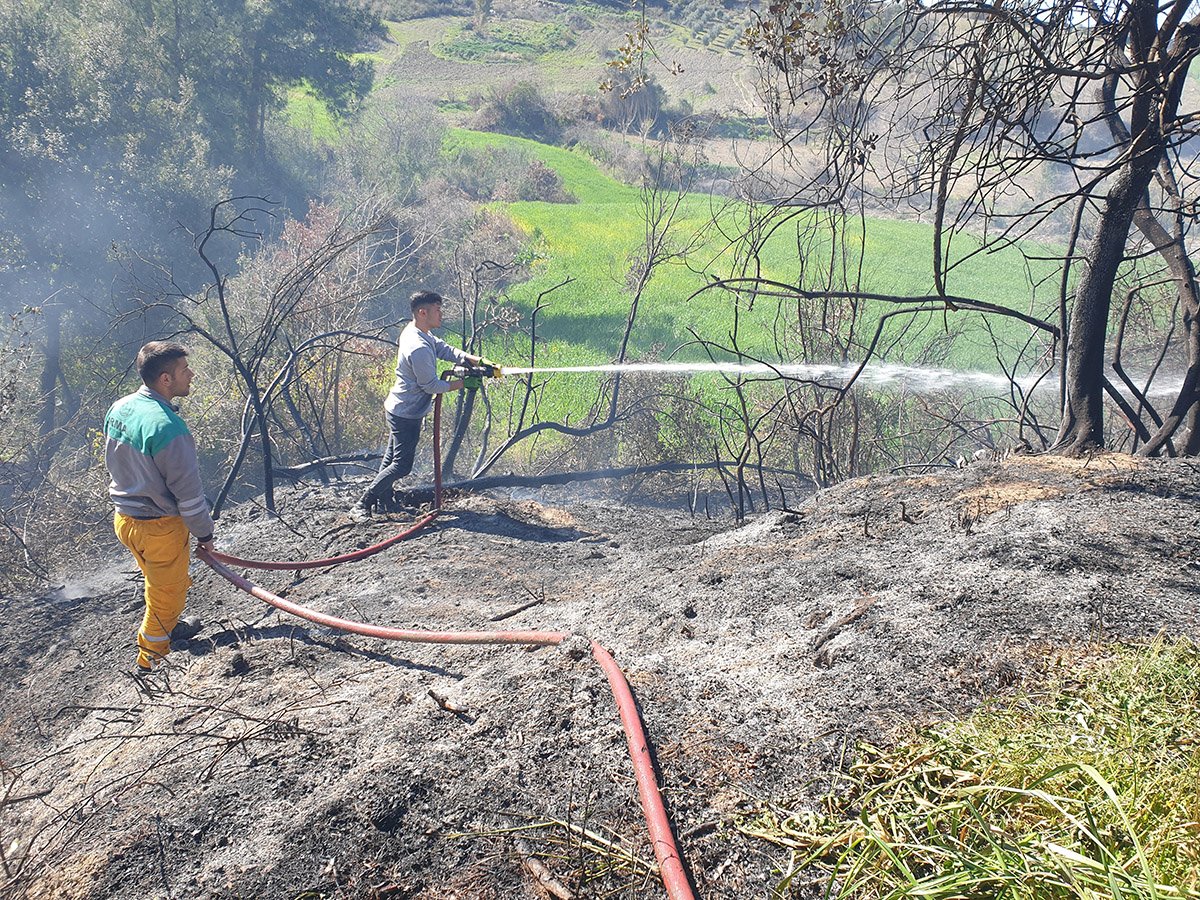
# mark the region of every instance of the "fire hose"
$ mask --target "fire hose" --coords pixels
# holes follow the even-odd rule
[[[433,450],[435,478],[435,498],[433,510],[415,524],[382,542],[353,552],[317,560],[297,561],[269,561],[244,559],[215,551],[198,550],[196,554],[218,574],[243,591],[282,611],[318,624],[379,639],[421,643],[454,644],[497,644],[555,646],[568,639],[571,634],[551,631],[445,632],[393,628],[355,621],[321,613],[278,596],[229,569],[228,565],[277,570],[295,570],[327,567],[366,558],[414,535],[434,520],[441,510],[442,498],[440,440],[441,397],[438,393],[434,401]],[[659,788],[645,729],[628,683],[612,655],[595,640],[589,640],[592,655],[605,673],[614,697],[625,734],[639,795],[663,885],[670,900],[695,900],[674,837]],[[493,367],[490,374],[497,378],[500,369]]]

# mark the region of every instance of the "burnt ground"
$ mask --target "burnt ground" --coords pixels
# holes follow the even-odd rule
[[[781,856],[735,829],[738,817],[772,799],[815,799],[859,738],[884,742],[908,725],[953,716],[1092,652],[1100,642],[1200,633],[1196,553],[1200,508],[1197,465],[1105,455],[1086,461],[1022,457],[919,477],[872,476],[820,492],[793,512],[767,512],[740,528],[616,502],[473,496],[456,500],[434,529],[362,563],[307,574],[261,573],[261,584],[325,611],[378,623],[439,629],[547,628],[593,636],[613,651],[637,695],[657,757],[668,806],[699,897],[766,897]],[[4,600],[0,636],[1,894],[17,898],[266,897],[540,898],[539,863],[577,897],[661,898],[622,733],[604,674],[580,649],[408,645],[344,635],[276,613],[197,564],[189,609],[205,620],[200,636],[173,655],[168,675],[148,694],[127,673],[141,603],[131,564],[108,534],[96,536],[104,551],[49,597]],[[393,532],[396,522],[349,526],[343,513],[352,488],[300,487],[281,496],[282,523],[245,504],[223,519],[217,546],[245,556],[306,558],[369,544]]]

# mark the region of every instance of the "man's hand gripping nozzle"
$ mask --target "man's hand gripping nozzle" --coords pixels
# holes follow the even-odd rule
[[[500,366],[493,363],[486,359],[481,359],[478,364],[471,364],[463,363],[457,364],[442,376],[447,379],[461,379],[466,390],[476,390],[483,387],[483,379],[488,378],[498,379],[502,377],[502,370]]]

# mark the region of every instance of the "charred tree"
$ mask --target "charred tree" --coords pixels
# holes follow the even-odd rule
[[[1007,297],[1002,304],[1060,324],[1045,353],[1061,368],[1060,422],[1055,447],[1076,454],[1106,445],[1105,400],[1115,403],[1148,454],[1172,449],[1171,436],[1186,422],[1182,452],[1195,453],[1200,352],[1194,271],[1186,254],[1198,186],[1191,143],[1200,132],[1200,116],[1180,107],[1188,74],[1200,48],[1200,10],[1188,2],[959,2],[928,4],[826,3],[786,0],[758,14],[748,39],[761,64],[761,95],[788,165],[785,171],[752,170],[759,197],[771,199],[780,220],[803,208],[844,215],[928,208],[933,226],[931,288],[946,317],[959,312],[957,269],[974,256],[1041,241],[1033,255],[1054,261],[1061,271],[1062,309],[1041,308],[1031,278],[1029,298]],[[1116,292],[1152,283],[1164,274],[1173,280],[1182,314],[1182,342],[1162,333],[1162,355],[1183,353],[1187,372],[1166,416],[1158,417],[1140,398],[1131,403],[1107,379]]]
[[[353,215],[322,216],[313,211],[314,222],[287,252],[276,254],[261,251],[267,240],[265,226],[273,216],[271,205],[265,198],[248,196],[225,199],[211,208],[207,227],[195,236],[195,250],[211,277],[200,291],[183,289],[169,270],[162,271],[167,286],[146,298],[133,314],[143,315],[152,309],[165,318],[175,337],[196,336],[227,359],[245,396],[239,449],[213,508],[218,514],[256,437],[262,460],[262,486],[266,508],[274,513],[275,438],[272,433],[272,408],[299,352],[320,345],[351,343],[371,337],[356,329],[326,328],[331,314],[357,323],[363,304],[390,287],[421,243],[399,238],[392,215],[367,198]],[[235,283],[222,265],[230,246],[248,245],[259,245],[262,265],[248,282]],[[350,274],[336,271],[350,253],[359,252],[362,258],[350,264]],[[278,360],[286,355],[288,362],[273,381],[266,381]]]

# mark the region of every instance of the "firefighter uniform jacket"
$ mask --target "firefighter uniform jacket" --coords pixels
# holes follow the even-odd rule
[[[111,477],[109,492],[117,512],[138,519],[178,516],[200,543],[211,539],[214,529],[208,502],[204,494],[193,437],[181,417],[166,399],[145,385],[138,391],[120,399],[109,410],[104,423],[106,464]]]

